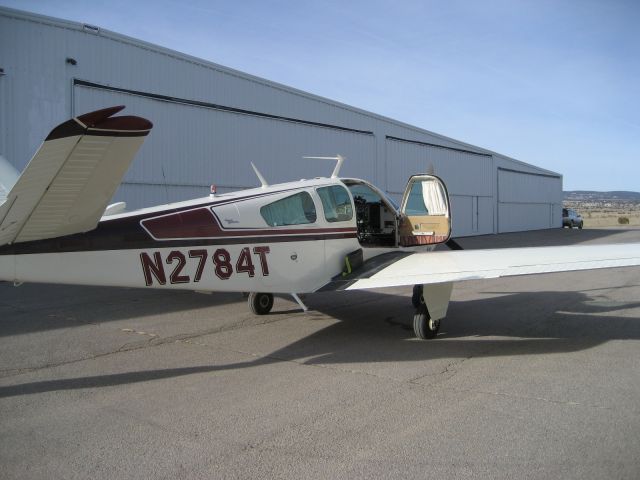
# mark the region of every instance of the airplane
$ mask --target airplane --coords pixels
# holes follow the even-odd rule
[[[20,176],[0,167],[0,189],[4,189],[4,202],[0,204],[0,279],[18,285],[25,282],[232,292],[249,292],[248,305],[257,316],[271,312],[275,294],[291,294],[303,310],[307,309],[298,294],[311,292],[413,286],[413,331],[418,339],[435,338],[446,315],[454,282],[519,275],[640,265],[640,244],[519,248],[464,251],[451,238],[451,212],[446,184],[434,174],[411,175],[399,207],[384,192],[365,180],[338,177],[344,157],[317,157],[337,160],[331,176],[270,185],[252,163],[261,187],[218,195],[214,190],[204,198],[127,211],[123,202],[108,205],[135,155],[152,128],[152,122],[138,116],[117,116],[123,105],[87,113],[64,122],[52,130]],[[447,244],[451,250],[433,251],[438,244]]]

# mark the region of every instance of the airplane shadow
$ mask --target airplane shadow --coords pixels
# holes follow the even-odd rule
[[[129,288],[76,286],[48,284],[26,284],[15,288],[10,282],[0,282],[0,338],[8,336],[72,327],[85,324],[93,324],[191,310],[196,310],[234,303],[246,303],[246,299],[239,293],[216,292],[209,294],[200,294],[190,291],[168,290],[149,290]]]
[[[438,338],[430,341],[414,341],[410,322],[413,311],[408,296],[361,291],[308,295],[305,301],[316,311],[339,320],[330,326],[255,360],[224,365],[207,365],[140,371],[66,379],[41,381],[0,387],[0,398],[64,390],[106,387],[199,374],[250,368],[286,361],[295,361],[310,365],[426,361],[444,358],[462,358],[567,353],[589,349],[610,340],[625,339],[640,340],[640,318],[615,314],[622,311],[640,307],[640,302],[614,302],[581,292],[500,292],[498,296],[462,302],[452,302]],[[326,316],[311,312],[308,317],[300,315],[300,321],[312,321]],[[634,288],[638,286],[622,285],[617,288]],[[270,324],[254,328],[271,328]]]

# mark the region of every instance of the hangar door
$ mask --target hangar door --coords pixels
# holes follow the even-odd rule
[[[562,180],[560,176],[519,171],[503,168],[498,168],[498,233],[561,227],[562,193]]]
[[[448,190],[451,205],[452,233],[453,237],[494,233],[494,208],[492,183],[493,161],[492,156],[464,150],[410,140],[386,136],[386,160],[387,192],[393,195],[401,195],[410,176],[419,173],[427,173],[432,165],[435,174],[444,180]]]
[[[321,160],[304,160],[303,155],[334,155],[339,152],[349,158],[341,172],[346,176],[359,172],[375,170],[376,149],[374,133],[339,126],[315,123],[304,119],[286,118],[262,112],[252,112],[204,102],[164,96],[149,92],[134,91],[75,80],[74,85],[74,115],[114,105],[127,105],[122,114],[143,116],[153,122],[154,126],[131,166],[113,200],[126,201],[129,209],[208,196],[210,184],[216,184],[219,193],[260,186],[259,182],[249,163],[254,162],[270,184],[329,175],[335,164]]]

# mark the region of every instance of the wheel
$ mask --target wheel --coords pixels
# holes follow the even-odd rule
[[[248,297],[248,303],[251,310],[254,314],[259,315],[264,315],[268,314],[271,310],[273,306],[274,300],[273,294],[269,293],[259,293],[251,292]]]
[[[572,229],[573,227],[573,222],[571,221],[568,226],[569,229]]]
[[[412,300],[412,304],[415,309],[418,309],[421,304],[424,304],[424,300],[422,296],[423,290],[423,289],[422,285],[414,285],[413,289]]]
[[[583,221],[581,221],[578,227],[580,229],[584,228],[583,227]]]
[[[429,316],[428,311],[425,305],[420,305],[415,313],[413,321],[414,332],[417,338],[422,339],[432,339],[436,337],[440,327],[440,320],[432,320]]]

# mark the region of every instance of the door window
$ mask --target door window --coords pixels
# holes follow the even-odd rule
[[[353,208],[349,194],[345,188],[337,185],[325,187],[319,188],[316,190],[322,202],[325,218],[329,222],[339,222],[352,220],[353,216]]]
[[[402,207],[403,218],[400,228],[400,245],[407,246],[442,243],[448,240],[451,232],[449,213],[449,203],[445,187],[441,180],[436,177],[428,175],[418,175],[410,178],[403,200]]]

